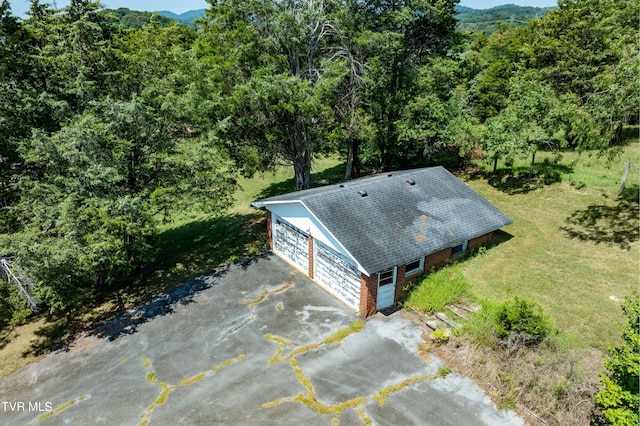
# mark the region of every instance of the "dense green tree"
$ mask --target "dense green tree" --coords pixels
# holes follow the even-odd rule
[[[329,100],[338,79],[334,76],[338,59],[329,54],[327,43],[335,28],[327,13],[328,4],[323,1],[284,1],[250,2],[231,0],[211,3],[212,7],[208,12],[208,31],[217,31],[225,37],[220,41],[233,59],[238,70],[236,83],[228,99],[228,114],[220,128],[237,160],[247,173],[270,168],[283,161],[293,164],[296,190],[309,188],[312,155],[314,148],[326,142],[332,116]]]
[[[456,158],[465,162],[470,159],[480,155],[482,147],[482,137],[484,129],[478,118],[474,115],[473,107],[470,100],[469,92],[461,84],[455,88],[446,105],[447,116],[445,126],[440,131],[440,137],[438,141],[438,148],[447,150]]]
[[[640,14],[640,3],[630,0],[586,0],[582,1],[568,0],[562,2],[543,19],[530,22],[523,34],[528,43],[527,66],[540,71],[540,78],[549,83],[558,94],[575,94],[580,105],[592,116],[601,141],[599,148],[606,148],[612,138],[621,139],[622,127],[630,117],[638,114],[638,92],[637,73],[640,66],[640,52],[637,34],[637,18]]]
[[[544,147],[548,149],[563,149],[567,147],[577,128],[574,124],[579,115],[579,108],[575,103],[575,99],[570,96],[558,96],[549,85],[538,81],[529,72],[511,79],[511,92],[507,107],[497,115],[487,120],[484,149],[494,160],[494,172],[497,164],[497,159],[504,156],[512,159],[516,157],[531,158],[529,176],[534,174],[535,155],[539,148]],[[585,144],[589,143],[585,138]]]
[[[516,71],[521,55],[522,43],[519,31],[504,25],[490,37],[480,36],[471,45],[466,53],[469,63],[464,64],[468,67],[473,67],[468,76],[470,91],[477,116],[483,123],[487,118],[496,116],[506,107],[509,96],[509,81]],[[469,61],[475,56],[475,64]]]
[[[168,211],[196,206],[215,212],[229,205],[234,182],[226,173],[223,156],[207,138],[185,139],[168,127],[162,117],[139,98],[134,97],[129,101],[105,100],[93,103],[92,108],[77,116],[59,131],[49,135],[41,131],[22,142],[20,150],[25,162],[39,169],[38,177],[23,175],[18,185],[23,197],[13,208],[19,218],[20,231],[7,235],[1,240],[4,253],[12,255],[17,263],[36,279],[35,292],[52,310],[68,308],[82,302],[85,293],[95,285],[110,284],[153,258],[152,241],[157,215]]]
[[[609,347],[608,352],[609,356],[604,362],[607,373],[600,373],[600,380],[603,388],[596,396],[596,401],[602,408],[604,417],[614,426],[628,426],[637,425],[640,421],[639,411],[640,407],[640,299],[637,293],[630,297],[626,297],[622,307],[626,322],[621,328],[622,334],[622,343],[614,347]]]
[[[438,63],[429,60],[452,53],[460,39],[455,30],[455,21],[454,1],[437,2],[433,1],[366,1],[361,3],[364,27],[360,37],[368,69],[365,79],[363,104],[376,129],[373,138],[374,147],[378,157],[378,164],[381,170],[419,164],[425,155],[429,156],[429,146],[433,144],[425,138],[433,137],[433,131],[442,121],[442,98],[432,92],[429,79],[439,71],[420,68],[439,67]]]
[[[16,107],[20,101],[20,94],[17,88],[24,63],[21,52],[21,47],[26,37],[24,29],[16,17],[12,16],[8,2],[4,0],[0,5],[0,86],[3,90],[0,90],[0,233],[10,228],[10,219],[6,208],[16,200],[16,193],[10,188],[17,175],[19,156],[17,152],[16,139],[24,135],[29,131],[26,121]]]

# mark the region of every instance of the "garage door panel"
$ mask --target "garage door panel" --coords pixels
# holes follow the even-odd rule
[[[357,267],[346,260],[321,243],[316,243],[315,269],[314,278],[329,288],[344,301],[348,304],[354,307],[358,307],[360,298],[360,275]]]
[[[275,224],[273,239],[274,249],[302,269],[307,270],[309,262],[308,259],[308,236],[307,236],[287,223],[277,220]]]

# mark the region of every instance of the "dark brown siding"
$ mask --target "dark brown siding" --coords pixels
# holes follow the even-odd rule
[[[468,241],[468,249],[476,248],[477,247],[481,245],[489,243],[493,235],[493,232],[489,232],[491,233],[488,233],[472,239]]]
[[[451,248],[447,248],[440,251],[431,254],[426,256],[424,264],[426,270],[433,268],[437,268],[443,266],[448,260],[451,256]]]

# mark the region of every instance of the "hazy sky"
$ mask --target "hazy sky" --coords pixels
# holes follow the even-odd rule
[[[150,11],[167,10],[179,14],[192,10],[208,8],[209,4],[204,0],[182,0],[180,1],[170,0],[102,0],[102,3],[108,8],[116,9],[120,7],[126,7],[133,10]],[[478,9],[485,9],[504,4],[515,4],[523,6],[530,6],[545,7],[557,5],[557,0],[461,0],[460,5]],[[12,14],[16,16],[26,17],[26,13],[30,6],[30,1],[26,0],[9,0],[12,10]],[[69,0],[56,0],[56,4],[58,8],[69,5]],[[41,0],[41,3],[49,3],[53,4],[55,0]]]

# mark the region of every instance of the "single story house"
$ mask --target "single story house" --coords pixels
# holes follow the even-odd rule
[[[365,317],[369,316],[398,302],[405,284],[425,270],[442,265],[451,257],[489,241],[493,232],[513,222],[508,216],[442,167],[431,167],[375,175],[332,185],[295,192],[259,200],[252,203],[254,207],[267,209],[267,230],[270,249],[299,269],[324,288]]]

